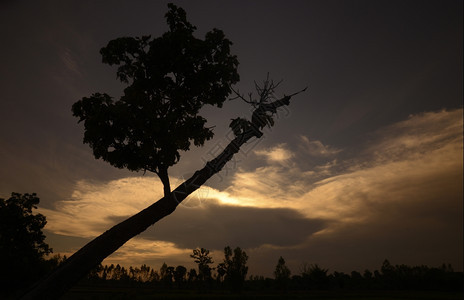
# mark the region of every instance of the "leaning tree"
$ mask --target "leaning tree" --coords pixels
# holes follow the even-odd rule
[[[164,188],[164,197],[135,215],[116,225],[87,244],[68,259],[56,270],[37,284],[25,295],[23,299],[58,298],[91,270],[130,239],[139,234],[164,217],[172,213],[182,201],[221,169],[239,150],[242,145],[254,137],[260,138],[264,127],[273,125],[273,118],[279,107],[287,105],[294,94],[279,99],[273,94],[278,85],[267,79],[262,86],[257,85],[258,98],[245,97],[231,87],[240,80],[237,71],[238,61],[236,56],[230,53],[231,43],[221,30],[215,29],[207,33],[203,40],[194,36],[195,27],[187,21],[186,12],[170,3],[166,17],[170,29],[157,39],[150,36],[117,38],[100,50],[104,63],[117,66],[117,78],[127,85],[122,96],[118,100],[104,93],[96,93],[89,97],[84,97],[73,105],[72,112],[84,125],[84,142],[92,148],[94,156],[103,160],[118,168],[126,168],[133,171],[147,171],[155,173],[160,179]],[[179,161],[181,151],[188,151],[192,144],[200,146],[213,137],[212,128],[206,127],[206,119],[199,115],[200,109],[206,104],[221,107],[231,94],[247,102],[254,108],[251,120],[240,118],[234,119],[230,124],[235,136],[220,154],[172,191],[167,169]]]

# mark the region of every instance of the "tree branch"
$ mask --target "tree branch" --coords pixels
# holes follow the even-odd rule
[[[169,176],[167,171],[167,167],[159,167],[159,171],[157,174],[159,177],[163,185],[164,196],[167,197],[171,192],[171,190]]]
[[[252,99],[252,94],[250,93],[248,94],[249,98],[249,100],[245,99],[245,97],[244,97],[240,94],[239,90],[236,91],[235,89],[231,87],[231,89],[234,93],[237,96],[230,99],[229,100],[241,99],[242,100],[245,102],[254,106],[256,106],[256,102],[253,100]]]

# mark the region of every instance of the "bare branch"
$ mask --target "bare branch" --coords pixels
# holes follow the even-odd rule
[[[238,89],[237,92],[235,89],[231,87],[231,89],[234,93],[236,96],[232,98],[228,99],[231,100],[240,99],[247,103],[252,105],[255,106],[256,104],[257,103],[253,100],[252,99],[252,93],[250,93],[248,94],[249,98],[249,100],[245,99],[240,93]]]
[[[292,97],[296,95],[306,91],[308,87],[305,87],[305,88],[297,92],[290,95],[288,96],[291,97]]]

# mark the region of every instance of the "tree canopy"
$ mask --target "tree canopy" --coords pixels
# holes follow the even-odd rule
[[[211,279],[211,269],[210,265],[213,264],[213,260],[208,249],[202,248],[198,248],[193,250],[193,254],[190,255],[198,265],[198,271],[199,269],[198,275],[200,280],[202,280],[206,281],[210,279]]]
[[[284,258],[281,255],[278,261],[278,264],[276,265],[274,273],[275,279],[280,284],[282,288],[286,288],[287,281],[290,279],[291,272],[290,270],[286,265]]]
[[[12,193],[9,199],[0,199],[0,259],[5,260],[8,256],[8,261],[15,257],[25,260],[36,261],[40,259],[44,256],[52,252],[52,250],[45,241],[45,236],[42,231],[46,223],[46,218],[41,214],[33,214],[33,209],[37,209],[37,205],[40,201],[36,194],[27,194]]]
[[[167,169],[179,161],[181,151],[188,151],[192,143],[196,146],[200,146],[213,137],[212,128],[206,127],[206,119],[199,115],[200,109],[206,104],[220,107],[231,92],[231,85],[239,81],[237,70],[238,58],[230,53],[231,43],[221,30],[214,29],[206,34],[204,39],[195,38],[194,34],[196,27],[188,22],[185,11],[173,4],[168,4],[169,10],[165,16],[170,29],[157,39],[150,36],[134,37],[123,37],[112,40],[100,51],[103,63],[117,66],[117,79],[128,85],[124,90],[124,95],[117,100],[105,93],[96,93],[89,97],[84,97],[72,106],[73,113],[85,127],[84,142],[90,145],[96,158],[100,158],[118,168],[126,168],[133,171],[146,170],[156,173],[162,181],[165,188],[165,193],[170,191]]]
[[[248,256],[245,251],[240,248],[241,247],[237,247],[232,251],[231,247],[228,246],[224,248],[224,261],[218,265],[218,275],[224,276],[224,280],[228,283],[233,291],[240,291],[243,287],[248,269],[246,265],[248,260]]]

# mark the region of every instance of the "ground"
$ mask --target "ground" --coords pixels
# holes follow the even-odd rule
[[[308,299],[317,300],[322,299],[327,300],[350,299],[360,299],[365,300],[378,299],[387,300],[392,299],[399,300],[424,299],[426,300],[463,299],[464,293],[458,292],[416,291],[307,291],[286,293],[273,291],[247,292],[239,294],[234,294],[219,292],[201,293],[197,291],[188,290],[180,291],[160,291],[159,289],[134,287],[104,287],[80,286],[74,288],[63,297],[64,300],[69,300],[92,299],[98,300],[109,299],[129,299],[133,300],[150,299],[236,299],[244,300],[249,299]]]

